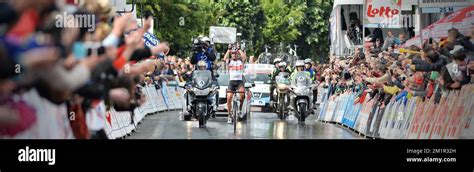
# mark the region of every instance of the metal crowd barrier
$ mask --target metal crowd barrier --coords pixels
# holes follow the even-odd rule
[[[440,102],[436,105],[434,96],[424,101],[420,98],[416,97],[410,98],[404,98],[397,101],[393,98],[385,107],[381,107],[376,103],[377,97],[370,99],[368,95],[361,104],[360,102],[355,103],[356,97],[356,93],[347,91],[337,96],[322,96],[322,100],[320,106],[320,112],[317,119],[324,122],[329,122],[339,124],[353,130],[361,135],[371,138],[394,139],[474,139],[474,84],[466,85],[460,90],[455,91],[443,92]],[[327,94],[327,89],[323,89],[319,93]]]
[[[146,97],[146,102],[133,110],[133,121],[131,112],[127,111],[119,112],[111,108],[107,110],[103,101],[96,103],[94,107],[85,112],[86,123],[89,130],[94,131],[104,130],[109,139],[113,139],[122,138],[132,133],[137,127],[146,115],[159,113],[165,111],[182,109],[182,96],[184,93],[184,89],[179,89],[174,85],[167,86],[165,83],[162,88],[157,90],[155,85],[148,85],[140,89]],[[31,90],[16,97],[16,99],[21,99],[34,108],[36,113],[36,122],[29,128],[13,136],[0,136],[0,139],[75,139],[69,121],[67,109],[65,104],[58,105],[54,104],[43,98],[39,94],[35,89]]]

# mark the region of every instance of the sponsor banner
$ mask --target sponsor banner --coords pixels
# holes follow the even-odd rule
[[[221,43],[228,44],[232,44],[236,42],[237,30],[236,28],[232,27],[222,27],[212,26],[210,27],[209,38],[215,43]]]
[[[402,0],[364,0],[364,7],[365,11],[364,18],[364,25],[367,27],[378,28],[376,27],[387,28],[400,28],[400,24],[402,7]]]

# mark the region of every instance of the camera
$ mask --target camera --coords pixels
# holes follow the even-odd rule
[[[204,46],[204,42],[198,39],[195,39],[193,43],[193,45],[192,50],[196,52],[200,52],[203,51],[205,44]]]

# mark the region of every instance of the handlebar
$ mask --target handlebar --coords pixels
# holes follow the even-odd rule
[[[244,92],[240,91],[234,91],[228,90],[225,92],[230,93],[245,93],[245,90]]]

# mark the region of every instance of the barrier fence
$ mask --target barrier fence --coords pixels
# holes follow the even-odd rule
[[[171,85],[163,84],[161,89],[156,89],[154,85],[149,85],[143,88],[144,92],[147,101],[141,106],[135,109],[133,117],[133,124],[131,120],[133,116],[128,112],[116,112],[113,108],[109,111],[105,111],[107,117],[108,115],[109,117],[105,123],[106,125],[104,129],[109,139],[114,139],[123,137],[129,134],[135,130],[139,122],[147,115],[165,111],[182,109],[182,96],[180,96],[184,94],[184,89],[178,89],[175,85]]]
[[[389,139],[474,139],[474,84],[466,85],[460,90],[443,92],[439,103],[435,103],[435,95],[423,101],[420,97],[408,98],[404,97],[398,100],[393,96],[392,100],[383,108],[377,103],[378,95],[371,99],[368,95],[364,95],[358,98],[356,94],[350,91],[347,91],[337,96],[328,96],[328,89],[324,89],[320,88],[318,92],[323,94],[320,106],[320,111],[318,116],[318,120],[326,122],[333,122],[347,127],[367,137]]]
[[[136,128],[139,123],[143,120],[146,115],[165,111],[183,109],[183,99],[184,89],[178,88],[175,84],[169,85],[163,84],[162,89],[156,89],[155,85],[148,85],[140,88],[146,99],[145,103],[133,110],[133,114],[129,111],[124,111],[120,112],[116,111],[111,107],[107,110],[104,101],[96,102],[94,106],[85,113],[85,119],[87,126],[90,131],[98,131],[103,129],[109,139],[113,139],[122,138],[132,133]],[[36,122],[29,128],[13,136],[0,136],[1,139],[75,139],[73,134],[68,116],[66,104],[56,105],[41,97],[35,88],[15,98],[23,100],[30,105],[36,110]]]
[[[397,101],[393,99],[383,108],[377,103],[378,95],[373,98],[368,96],[357,97],[356,93],[347,91],[337,96],[329,96],[329,89],[319,88],[318,93],[318,102],[320,102],[320,111],[318,115],[318,121],[333,122],[347,127],[367,137],[389,139],[474,139],[474,85],[470,84],[457,91],[443,92],[439,103],[435,104],[434,96],[424,101],[419,98],[402,98]],[[85,113],[87,128],[92,131],[104,130],[109,139],[123,138],[133,132],[146,115],[171,110],[183,109],[184,105],[184,90],[173,84],[168,85],[164,84],[162,88],[158,89],[153,85],[148,85],[140,89],[146,97],[146,102],[132,112],[127,111],[117,112],[111,107],[108,111],[103,101],[97,103]],[[56,105],[41,97],[37,90],[33,89],[14,98],[23,100],[36,110],[36,122],[26,130],[13,136],[2,136],[1,139],[74,139],[67,113],[66,104]]]

